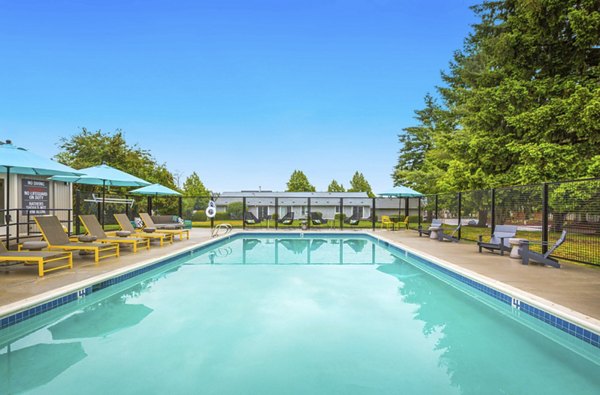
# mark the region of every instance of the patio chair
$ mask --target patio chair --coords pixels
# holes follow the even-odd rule
[[[316,226],[320,226],[327,225],[327,223],[328,221],[322,217],[322,213],[318,212],[312,212],[314,213],[310,213],[310,217],[312,225]]]
[[[101,224],[95,216],[96,215],[80,215],[79,217],[89,235],[96,237],[96,241],[102,243],[116,243],[121,246],[126,245],[132,247],[134,253],[138,252],[138,248],[146,249],[150,249],[150,241],[149,239],[134,237],[130,237],[108,236],[104,231]]]
[[[244,221],[246,225],[256,225],[261,223],[261,220],[256,217],[252,212],[248,211],[247,210],[244,214]]]
[[[190,233],[189,229],[179,229],[171,225],[159,224],[158,225],[154,223],[151,217],[148,213],[139,213],[140,217],[142,220],[146,228],[156,229],[158,232],[166,234],[178,235],[181,241],[183,238],[184,234],[189,241]]]
[[[483,235],[479,235],[479,239],[477,243],[480,254],[484,248],[492,252],[496,250],[500,250],[500,255],[504,255],[504,251],[510,251],[511,247],[509,243],[509,239],[515,237],[517,230],[517,226],[513,225],[497,225],[494,230],[489,242],[483,242],[482,239]]]
[[[277,222],[283,225],[292,225],[292,224],[294,220],[294,213],[295,212],[291,211],[286,214],[280,219]]]
[[[551,254],[566,241],[566,237],[567,231],[563,229],[561,236],[555,243],[547,252],[543,254],[532,251],[528,248],[530,244],[534,244],[547,245],[547,242],[535,243],[525,240],[521,241],[519,247],[519,253],[522,259],[522,264],[528,265],[530,261],[538,262],[544,265],[560,268],[561,266],[556,259],[550,257]]]
[[[41,232],[44,239],[48,244],[48,250],[55,250],[72,251],[76,250],[93,252],[95,262],[98,263],[100,259],[119,256],[119,245],[115,243],[94,243],[74,242],[70,241],[68,236],[63,229],[59,219],[55,216],[36,216],[34,219]]]
[[[133,226],[126,214],[113,214],[122,231],[127,231],[136,236],[137,237],[148,239],[151,241],[154,240],[159,240],[161,248],[163,245],[165,240],[169,242],[169,243],[173,243],[173,234],[169,234],[157,232],[150,233],[144,232],[140,229],[136,230]]]
[[[441,241],[459,242],[458,233],[461,228],[461,224],[460,224],[452,231],[451,235],[444,232],[443,228],[441,228],[438,232],[438,240]]]
[[[9,251],[1,241],[0,244],[0,262],[9,262],[13,261],[22,262],[26,265],[31,264],[38,264],[38,273],[39,277],[43,277],[45,273],[65,268],[72,269],[73,266],[72,261],[72,253],[70,252],[31,251]],[[66,264],[59,266],[55,266],[47,269],[45,265],[52,262],[56,262],[66,260]]]
[[[395,229],[395,225],[394,223],[389,216],[383,215],[381,218],[381,228],[383,228],[385,226],[388,231],[392,226],[392,229]]]
[[[403,222],[402,222],[406,230],[407,229],[408,231],[409,227],[409,216],[406,216]]]
[[[430,225],[428,229],[423,229],[423,225],[419,225],[418,232],[419,232],[419,236],[420,238],[423,234],[428,236],[431,235],[431,231],[429,228],[434,227],[441,227],[442,225],[442,220],[440,219],[433,219]]]

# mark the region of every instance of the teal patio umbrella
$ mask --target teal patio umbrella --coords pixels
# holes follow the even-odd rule
[[[147,186],[130,191],[131,194],[144,195],[148,196],[148,208],[147,210],[150,215],[152,210],[151,200],[152,196],[158,197],[159,196],[181,196],[181,193],[164,186],[160,184],[153,184]]]
[[[138,187],[150,185],[150,183],[144,180],[125,172],[104,164],[78,170],[85,175],[73,177],[74,176],[58,176],[52,177],[52,180],[88,185],[102,185],[103,189],[102,194],[102,224],[104,227],[104,218],[105,198],[106,186],[129,187]]]
[[[0,142],[0,172],[6,173],[6,213],[5,217],[7,226],[11,222],[10,209],[10,174],[17,174],[47,176],[61,175],[64,176],[80,176],[83,172],[73,169],[50,159],[39,156],[23,148],[13,145],[11,141],[7,140],[6,142]],[[10,234],[7,227],[6,237],[6,243],[8,248]]]
[[[409,216],[409,198],[419,198],[424,195],[406,186],[397,186],[386,191],[378,194],[382,197],[390,197],[405,198],[405,216]],[[399,204],[399,215],[401,209]]]
[[[181,196],[181,193],[164,186],[160,184],[152,184],[147,186],[130,191],[131,194],[145,195],[156,196]]]
[[[406,186],[398,186],[391,189],[385,191],[379,194],[379,196],[386,197],[401,197],[406,198],[417,197],[421,197],[424,195]]]

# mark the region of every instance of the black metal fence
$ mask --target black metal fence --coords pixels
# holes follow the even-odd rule
[[[563,230],[567,231],[567,241],[552,254],[556,257],[600,266],[600,179],[582,180],[428,195],[418,198],[392,198],[340,197],[323,193],[315,195],[274,194],[266,196],[254,193],[220,194],[178,197],[145,197],[128,195],[107,197],[103,209],[100,196],[79,191],[74,193],[73,209],[51,209],[49,213],[58,215],[68,230],[78,234],[82,232],[78,219],[79,214],[95,214],[107,227],[116,226],[115,213],[127,213],[132,220],[141,212],[179,216],[195,227],[213,227],[224,222],[238,228],[287,229],[355,229],[390,230],[427,228],[433,219],[440,219],[445,227],[451,229],[461,224],[460,239],[474,241],[481,235],[485,238],[491,236],[496,225],[508,224],[517,226],[517,236],[539,244],[539,250],[544,251],[556,241]],[[0,219],[9,216],[11,220],[0,224],[0,237],[7,240],[38,233],[30,211],[11,208],[11,212],[0,210]],[[215,215],[206,215],[210,201],[215,202]]]
[[[479,235],[490,237],[496,225],[517,225],[517,237],[527,239],[539,245],[538,249],[544,252],[557,241],[563,230],[567,231],[566,243],[553,252],[553,256],[579,262],[600,265],[600,179],[581,180],[499,188],[487,190],[480,190],[450,194],[428,195],[422,198],[424,210],[419,213],[423,216],[422,226],[427,227],[433,217],[441,220],[446,227],[454,227],[461,223],[460,237],[464,240],[476,241]]]

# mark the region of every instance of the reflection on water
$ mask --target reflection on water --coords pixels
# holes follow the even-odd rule
[[[423,322],[422,334],[427,337],[433,336],[437,341],[433,351],[441,351],[439,365],[445,368],[453,386],[462,394],[505,393],[564,393],[564,388],[569,388],[569,393],[594,393],[600,386],[600,377],[597,373],[600,366],[584,358],[540,334],[546,328],[540,328],[540,332],[524,326],[518,319],[498,313],[494,308],[468,297],[462,292],[398,259],[398,264],[378,266],[377,270],[394,277],[400,281],[398,291],[403,297],[403,302],[415,306],[413,319]],[[511,309],[498,303],[497,309]]]
[[[343,238],[327,236],[319,237],[287,237],[273,238],[256,236],[258,237],[234,239],[225,246],[219,246],[207,251],[202,251],[193,255],[185,264],[304,264],[332,265],[351,264],[355,265],[366,264],[370,265],[393,262],[394,259],[390,252],[368,239],[357,237],[349,237]]]
[[[24,392],[47,384],[69,368],[82,360],[87,356],[80,342],[46,344],[42,343],[15,349],[8,344],[0,353],[0,394],[14,394]]]

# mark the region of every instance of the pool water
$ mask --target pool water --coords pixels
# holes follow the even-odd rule
[[[224,394],[598,394],[600,387],[600,364],[591,347],[584,358],[560,340],[562,335],[515,316],[508,307],[484,295],[475,297],[459,287],[430,274],[416,262],[396,254],[367,237],[266,237],[238,238],[186,256],[138,280],[126,282],[98,291],[83,299],[0,332],[0,394],[22,393],[43,394],[185,394],[189,393]]]

